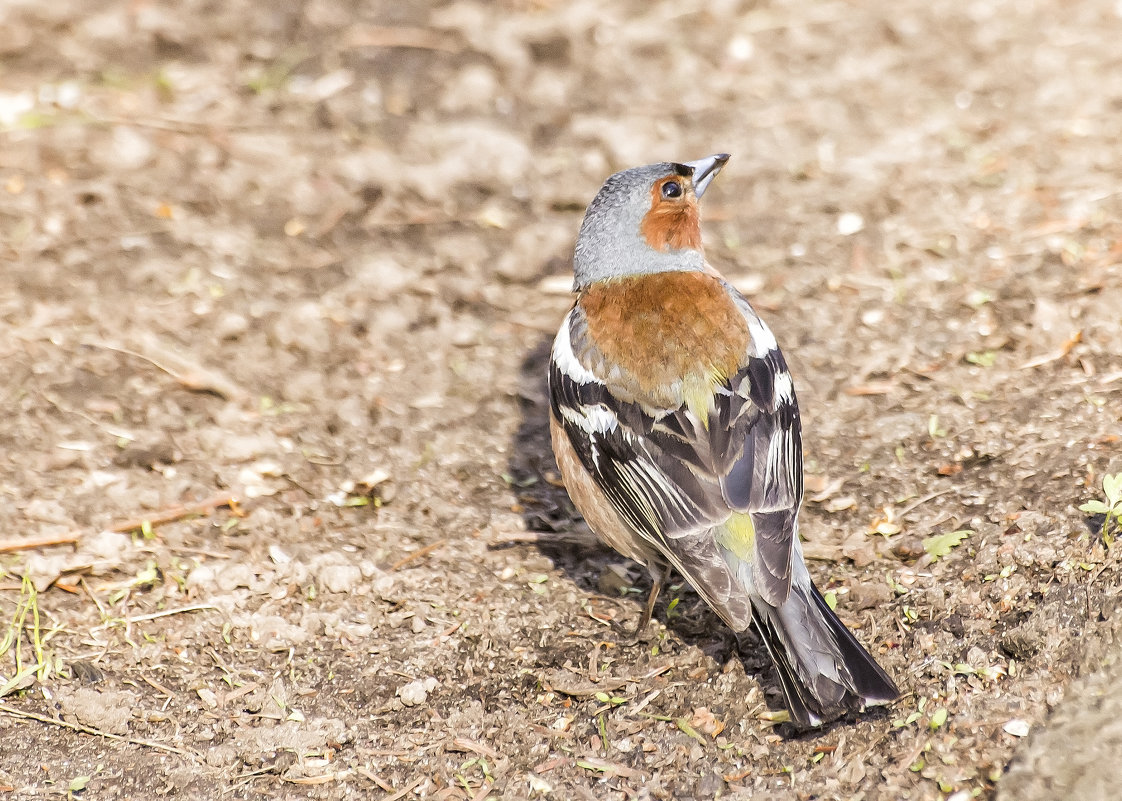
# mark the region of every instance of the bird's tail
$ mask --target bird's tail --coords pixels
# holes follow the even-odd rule
[[[756,601],[753,622],[776,666],[792,720],[802,726],[817,726],[847,711],[856,711],[868,706],[890,703],[901,695],[894,682],[844,625],[808,577],[804,582],[793,582],[788,599],[778,609],[762,601]]]

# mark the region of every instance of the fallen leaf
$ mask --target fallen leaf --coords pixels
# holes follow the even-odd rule
[[[807,488],[812,490],[816,493],[808,498],[809,502],[820,503],[825,502],[838,492],[846,482],[845,476],[828,481],[825,477],[817,477],[822,480],[815,482],[817,486],[811,487],[809,481]]]
[[[706,734],[714,738],[726,728],[725,723],[717,719],[713,713],[707,708],[703,707],[694,710],[689,722],[697,729]]]
[[[844,496],[830,500],[825,506],[826,512],[834,513],[850,509],[856,507],[856,499],[852,496]]]
[[[924,539],[923,543],[925,551],[935,559],[939,559],[948,555],[950,551],[974,532],[968,529],[963,529],[929,537]]]

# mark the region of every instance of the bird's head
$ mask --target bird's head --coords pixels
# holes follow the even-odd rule
[[[729,154],[716,154],[696,161],[679,163],[665,162],[625,170],[608,178],[588,208],[579,234],[574,257],[575,287],[579,289],[597,281],[628,276],[671,271],[708,270],[703,256],[698,201],[729,158]]]

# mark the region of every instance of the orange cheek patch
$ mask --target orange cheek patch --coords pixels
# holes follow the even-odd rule
[[[696,199],[691,192],[687,195],[677,199],[664,199],[661,195],[661,188],[664,181],[658,181],[652,189],[652,207],[644,216],[640,226],[641,233],[646,242],[655,250],[663,251],[686,248],[700,250],[702,246],[700,220]]]

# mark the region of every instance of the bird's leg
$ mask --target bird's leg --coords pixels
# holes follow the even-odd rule
[[[636,630],[636,636],[642,633],[646,628],[651,620],[656,602],[662,588],[668,579],[669,571],[669,566],[658,566],[650,570],[652,581],[652,587],[642,616]]]
[[[668,579],[670,570],[669,566],[661,565],[657,566],[648,566],[652,581],[652,587],[639,623],[633,632],[620,631],[626,635],[627,639],[618,643],[625,648],[637,644],[652,618],[655,605],[662,588]]]

